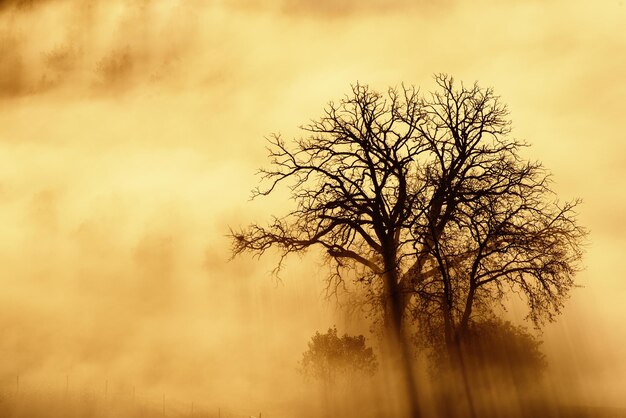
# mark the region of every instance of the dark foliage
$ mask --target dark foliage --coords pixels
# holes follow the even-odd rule
[[[340,377],[349,379],[360,376],[371,376],[376,372],[378,365],[373,349],[366,346],[364,335],[350,336],[345,333],[342,337],[338,336],[336,327],[332,327],[324,334],[316,333],[308,344],[308,350],[304,352],[300,365],[300,370],[304,375],[321,381],[325,383],[333,383]]]

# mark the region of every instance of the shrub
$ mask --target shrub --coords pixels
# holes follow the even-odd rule
[[[300,371],[304,375],[326,383],[334,383],[338,377],[344,377],[350,379],[360,375],[372,375],[376,372],[378,365],[373,349],[366,346],[364,335],[352,336],[345,334],[341,337],[338,336],[336,327],[328,329],[327,333],[321,335],[318,331],[311,339],[300,363]]]

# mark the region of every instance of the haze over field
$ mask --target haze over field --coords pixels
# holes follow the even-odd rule
[[[128,394],[133,389],[158,402],[163,393],[182,402],[247,411],[288,409],[306,391],[295,369],[312,334],[336,324],[340,332],[369,334],[368,322],[323,298],[325,268],[313,252],[302,259],[290,258],[278,281],[269,274],[278,259],[271,253],[259,260],[243,257],[230,261],[229,228],[269,219],[287,206],[288,194],[250,202],[250,189],[257,185],[256,169],[266,164],[265,135],[279,131],[287,138],[299,135],[298,126],[320,115],[327,101],[341,99],[357,81],[381,90],[404,83],[434,89],[433,73],[446,72],[459,81],[493,87],[510,109],[514,136],[532,143],[523,156],[543,162],[554,175],[554,188],[561,199],[583,198],[579,222],[590,230],[583,271],[562,315],[542,333],[550,381],[565,402],[626,408],[626,330],[626,268],[622,260],[626,245],[626,134],[622,126],[626,67],[626,7],[622,1],[472,2],[382,1],[280,0],[166,1],[124,0],[102,1],[0,1],[0,325],[0,392],[13,391],[19,374],[21,391],[45,388],[56,391],[81,390]],[[521,315],[512,301],[509,316],[519,321]]]

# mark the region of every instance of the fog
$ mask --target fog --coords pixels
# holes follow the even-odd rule
[[[0,2],[0,287],[0,392],[131,395],[158,409],[165,395],[168,415],[185,411],[193,401],[196,409],[244,415],[287,416],[297,408],[318,408],[320,403],[296,370],[312,333],[337,325],[340,332],[363,333],[376,345],[367,320],[324,294],[326,268],[316,253],[289,258],[278,279],[271,274],[278,257],[230,259],[229,228],[269,219],[290,205],[287,193],[250,202],[250,191],[258,182],[255,171],[266,163],[265,136],[276,131],[287,137],[299,135],[298,126],[320,115],[327,101],[340,99],[356,81],[381,89],[405,83],[433,89],[432,73],[445,72],[464,82],[492,86],[510,108],[514,135],[531,143],[524,156],[541,161],[554,173],[555,189],[563,200],[581,197],[580,223],[590,230],[583,271],[562,315],[540,335],[549,365],[548,384],[565,404],[626,407],[626,361],[624,323],[626,318],[623,252],[626,248],[626,135],[621,127],[626,71],[626,9],[622,1],[475,2],[345,1],[276,0],[168,1],[118,0],[110,1],[25,0]],[[517,321],[524,315],[513,300],[508,315]]]

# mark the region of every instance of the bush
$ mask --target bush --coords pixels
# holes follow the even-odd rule
[[[336,327],[328,328],[328,332],[324,334],[316,333],[308,344],[308,349],[303,353],[303,357],[300,363],[300,371],[304,375],[326,383],[334,383],[339,376],[349,379],[359,376],[367,375],[371,376],[376,372],[378,365],[373,349],[366,346],[364,335],[352,336],[345,334],[341,337],[338,336]]]
[[[513,378],[539,378],[547,366],[545,356],[540,350],[541,342],[523,327],[514,325],[509,322],[498,319],[489,319],[471,324],[465,338],[463,349],[464,353],[473,369],[480,369],[500,371],[511,374]]]

